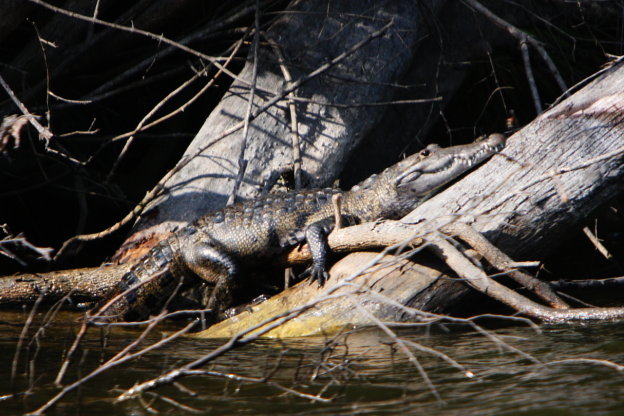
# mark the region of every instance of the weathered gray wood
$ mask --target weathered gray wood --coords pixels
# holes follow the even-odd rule
[[[332,278],[321,291],[317,286],[304,282],[279,294],[262,304],[253,307],[230,319],[219,323],[196,335],[198,337],[230,337],[261,322],[286,311],[298,308],[308,303],[315,304],[296,318],[289,321],[268,333],[268,337],[293,337],[330,334],[356,327],[372,325],[374,319],[399,322],[421,320],[425,314],[419,312],[419,309],[428,310],[431,299],[426,296],[418,297],[418,293],[438,293],[445,292],[442,288],[448,277],[434,269],[390,256],[381,257],[376,253],[359,252],[342,259],[332,269]],[[354,280],[352,284],[347,283],[355,271],[367,264],[372,264],[377,261],[387,267],[378,267]],[[447,300],[455,296],[461,296],[464,292],[460,289],[444,293]],[[433,302],[433,309],[441,306],[438,302]]]
[[[486,164],[440,194],[415,209],[403,222],[419,224],[417,229],[422,233],[432,232],[453,221],[470,221],[499,247],[511,255],[523,260],[525,256],[538,256],[560,245],[568,234],[595,208],[620,192],[624,170],[624,131],[621,125],[624,115],[624,64],[620,63],[568,99],[546,112],[509,139],[507,147]],[[437,298],[426,307],[452,306],[451,297],[461,296],[462,290],[445,288],[445,293],[427,290],[434,279],[415,284],[392,264],[370,280],[367,274],[353,278],[350,292],[366,305],[364,309],[356,308],[343,297],[324,300],[321,305],[293,320],[288,326],[287,336],[297,336],[327,332],[354,324],[360,325],[397,319],[397,309],[390,307],[391,303],[407,297],[399,290],[390,293],[390,303],[380,299],[372,303],[366,290],[376,291],[375,285],[389,287],[414,286],[410,302],[424,302],[432,297]],[[255,325],[271,316],[265,310],[274,314],[283,313],[286,307],[296,308],[328,295],[332,288],[310,288],[306,281],[288,291],[288,299],[297,299],[286,304],[282,295],[253,308],[258,313],[233,318],[203,332],[202,337],[222,336]],[[355,277],[366,262],[356,253],[345,258],[331,270],[331,285],[340,285],[339,278]],[[399,223],[391,223],[385,231],[383,225],[371,228],[384,235],[379,240],[401,234],[407,236],[410,231]],[[398,317],[407,320],[419,317],[405,314]],[[332,311],[322,321],[318,317],[325,311]],[[345,273],[343,264],[351,264],[350,273]],[[360,284],[365,290],[354,290]],[[456,285],[465,285],[457,280]]]
[[[624,132],[622,125],[624,118],[624,65],[619,63],[586,87],[541,115],[511,138],[501,155],[496,156],[484,167],[419,207],[403,220],[409,222],[436,221],[442,224],[459,216],[474,220],[474,226],[481,231],[498,247],[517,260],[543,255],[557,247],[589,213],[622,191]]]

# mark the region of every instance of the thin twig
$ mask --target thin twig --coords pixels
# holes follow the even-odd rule
[[[291,129],[291,137],[293,156],[293,173],[295,184],[295,190],[300,190],[302,186],[301,170],[302,166],[301,149],[295,98],[296,95],[294,91],[293,91],[287,94],[288,100],[288,105],[290,113]],[[288,87],[294,82],[292,76],[288,68],[283,54],[278,44],[267,36],[265,37],[271,46],[278,59],[278,63]]]
[[[86,95],[87,98],[96,101],[106,98],[112,95],[117,91],[124,90],[134,84],[140,85],[141,81],[131,84],[126,87],[123,86],[111,91],[110,89],[116,85],[121,83],[152,64],[156,56],[160,59],[169,55],[173,52],[177,50],[175,46],[169,46],[157,51],[157,55],[152,55],[129,68],[113,79],[101,85]],[[203,39],[205,41],[209,41],[212,37],[207,34],[211,32],[214,33],[218,31],[222,35],[229,36],[231,33],[224,33],[220,30],[230,25],[238,19],[242,19],[255,8],[252,4],[251,6],[244,6],[234,12],[231,16],[214,20],[209,28],[203,28],[187,36],[179,41],[182,44],[188,44],[199,39]],[[235,35],[241,31],[246,32],[245,28],[237,28],[233,30]]]
[[[260,7],[259,0],[256,0],[255,4],[256,6],[254,26],[253,49],[253,58],[251,82],[249,89],[249,96],[244,121],[241,147],[238,160],[239,167],[236,179],[231,193],[226,204],[230,205],[235,202],[241,184],[242,184],[248,162],[245,158],[245,152],[247,148],[249,129],[253,107],[253,103],[256,90],[258,68],[259,64],[260,23]]]
[[[594,364],[607,367],[612,368],[620,372],[624,372],[624,366],[609,360],[594,359],[588,358],[576,358],[572,359],[565,359],[552,361],[543,363],[543,365],[547,365],[549,366],[553,365],[566,364]]]
[[[189,370],[187,375],[200,375],[220,377],[231,380],[251,382],[262,383],[299,397],[316,402],[328,403],[332,399],[328,399],[318,396],[320,395],[313,395],[304,393],[291,388],[286,387],[276,382],[270,380],[264,377],[260,378],[233,374],[223,373],[215,371],[201,370]]]
[[[202,76],[206,74],[206,70],[196,73],[189,79],[170,92],[161,100],[142,118],[133,131],[134,133],[142,131],[143,127],[150,118],[171,99]],[[127,153],[137,135],[133,134],[127,138],[127,140],[106,177],[103,183],[109,183],[111,179],[114,175],[119,165]]]
[[[531,65],[530,60],[529,52],[526,40],[524,39],[520,41],[520,48],[523,60],[523,63],[529,86],[533,100],[534,107],[537,114],[541,114],[543,109],[541,104],[541,100],[538,89],[536,84]]]
[[[32,308],[22,328],[17,344],[15,353],[13,358],[11,370],[11,386],[14,387],[15,380],[17,373],[17,367],[19,363],[19,359],[21,350],[27,334],[33,321],[35,314],[39,306],[45,297],[43,292],[37,299]]]
[[[443,401],[441,397],[427,373],[417,358],[407,346],[405,342],[398,337],[397,337],[395,333],[365,308],[363,307],[361,303],[354,299],[352,295],[348,295],[347,297],[351,302],[361,313],[365,314],[385,333],[392,338],[419,373],[432,394],[438,402],[443,403]]]
[[[164,43],[174,47],[210,62],[229,76],[241,82],[247,83],[242,80],[235,74],[219,63],[220,60],[224,60],[224,58],[211,56],[207,55],[178,42],[172,40],[162,35],[158,35],[145,30],[109,22],[96,18],[84,15],[57,7],[41,0],[27,0],[33,3],[37,4],[55,12],[77,19],[131,33],[141,35],[160,43]]]
[[[118,366],[158,348],[167,343],[178,338],[189,331],[196,323],[192,322],[176,332],[133,354],[127,355],[115,361],[109,361],[105,364],[100,366],[87,375],[83,377],[71,384],[65,387],[58,393],[54,397],[49,400],[42,406],[29,414],[32,415],[40,415],[44,413],[53,406],[68,393],[69,393],[88,381],[102,373],[109,370],[114,367]]]
[[[231,337],[227,342],[205,355],[181,367],[172,370],[154,379],[138,384],[127,390],[117,398],[117,401],[124,401],[165,384],[169,384],[192,373],[196,369],[237,347],[248,344],[256,340],[260,337],[303,313],[313,307],[320,302],[337,297],[341,297],[343,295],[328,295],[305,304],[301,306],[282,313],[278,314],[240,332]]]
[[[177,408],[184,411],[196,414],[205,414],[204,410],[191,407],[187,405],[181,403],[167,396],[162,395],[152,392],[148,392],[147,395],[151,396]]]
[[[476,0],[461,0],[472,8],[485,16],[495,24],[509,33],[513,36],[520,42],[526,42],[536,49],[550,70],[558,85],[564,93],[564,95],[568,95],[567,87],[563,78],[545,49],[542,44],[538,40],[522,31],[510,23],[501,18],[492,12],[478,1]]]
[[[39,40],[39,45],[41,50],[45,71],[46,77],[45,75],[46,93],[45,97],[46,107],[46,116],[48,128],[51,124],[50,98],[49,91],[50,93],[50,72],[48,64],[46,51],[44,45],[43,39],[40,34],[36,23],[32,22],[33,27],[37,35],[37,39]],[[46,143],[46,147],[47,147],[49,139]]]
[[[223,71],[219,69],[203,88],[181,106],[162,117],[146,125],[148,119],[150,118],[172,98],[202,76],[207,74],[208,68],[205,68],[195,74],[188,80],[171,92],[150,110],[137,125],[133,131],[129,133],[128,139],[110,171],[105,181],[109,181],[114,174],[118,165],[126,154],[134,139],[136,133],[146,130],[182,112],[191,104],[199,98],[209,88],[214,84]],[[227,67],[239,50],[243,43],[246,35],[236,43],[236,45],[233,50],[224,63],[224,67]],[[118,140],[126,136],[122,135],[112,139],[111,142]]]
[[[596,235],[586,226],[587,227],[583,227],[583,232],[592,243],[598,251],[602,254],[605,259],[609,260],[613,257],[612,256],[608,250],[600,241]]]
[[[40,139],[44,141],[47,147],[51,138],[53,137],[53,133],[48,128],[43,126],[37,121],[37,117],[31,113],[21,101],[20,101],[1,75],[0,76],[0,84],[4,89],[12,100],[20,110],[24,116],[27,116],[30,124],[38,131]]]
[[[70,364],[74,354],[78,348],[85,335],[89,327],[88,320],[84,319],[82,323],[79,331],[66,355],[54,381],[54,385],[58,387],[62,386],[62,380]]]
[[[182,112],[200,97],[204,94],[207,89],[213,86],[217,79],[223,72],[219,70],[215,74],[206,84],[203,88],[202,88],[183,104],[177,108],[157,119],[140,127],[133,130],[133,131],[120,134],[109,140],[115,142],[130,137],[139,132],[147,130],[154,126],[159,124]],[[230,54],[224,63],[225,68],[230,64],[244,42],[246,35],[238,41]]]

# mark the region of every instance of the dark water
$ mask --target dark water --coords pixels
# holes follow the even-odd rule
[[[392,338],[378,330],[360,331],[335,340],[317,338],[282,341],[266,340],[231,351],[203,368],[218,374],[188,377],[180,380],[186,391],[169,385],[144,395],[142,399],[115,403],[114,399],[125,389],[206,354],[225,341],[179,339],[140,358],[104,372],[60,400],[48,414],[93,416],[117,414],[150,415],[154,410],[162,414],[315,415],[319,414],[358,415],[394,415],[417,414],[458,415],[624,415],[624,372],[609,366],[607,362],[556,362],[561,360],[580,359],[606,360],[624,366],[624,322],[592,325],[542,326],[537,330],[524,325],[488,330],[484,333],[464,328],[447,327],[446,333],[433,326],[430,330],[402,329],[399,335],[414,355],[411,362]],[[25,314],[2,312],[0,316],[0,351],[2,355],[0,389],[0,414],[21,414],[35,410],[60,391],[52,382],[79,326],[72,324],[78,315],[64,314],[37,334],[40,322],[32,325],[20,351],[15,379],[11,381],[11,370]],[[101,332],[96,329],[90,333],[64,379],[65,385],[90,373],[103,359],[107,359],[137,338],[141,331],[134,329],[115,330],[107,339],[108,344],[103,351]],[[309,395],[318,395],[331,401],[317,402],[282,391],[277,385]],[[463,370],[428,352],[419,351],[423,347],[434,348],[457,362]],[[164,333],[157,331],[148,336],[142,347],[162,339]],[[242,381],[236,377],[251,377],[259,380]],[[425,382],[419,366],[430,380]],[[474,372],[474,377],[466,377],[466,371]]]

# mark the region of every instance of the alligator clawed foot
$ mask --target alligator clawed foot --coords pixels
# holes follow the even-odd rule
[[[311,266],[304,271],[299,277],[301,279],[311,277],[310,284],[314,282],[318,282],[319,288],[324,286],[325,282],[329,279],[329,275],[325,269],[321,267],[317,267]]]

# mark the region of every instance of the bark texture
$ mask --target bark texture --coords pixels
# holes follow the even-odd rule
[[[65,299],[71,305],[75,306],[81,302],[90,303],[96,301],[107,295],[116,285],[124,274],[130,269],[130,265],[107,265],[99,267],[57,271],[45,273],[26,273],[15,276],[8,276],[0,278],[0,305],[13,307],[33,304],[39,297],[43,297],[43,302],[47,304]]]
[[[620,61],[587,86],[541,115],[511,138],[503,151],[480,170],[470,175],[435,198],[420,206],[403,220],[408,222],[436,221],[441,224],[460,216],[470,221],[496,245],[512,257],[518,259],[543,256],[557,247],[557,241],[562,241],[568,233],[594,210],[622,191],[624,140],[624,93],[624,66]]]
[[[563,243],[562,237],[573,230],[590,212],[622,190],[621,186],[624,175],[624,131],[622,124],[624,117],[624,64],[620,63],[608,70],[589,85],[551,109],[509,139],[506,148],[486,164],[440,194],[416,208],[403,222],[419,225],[413,229],[413,237],[437,231],[447,224],[457,221],[472,223],[502,250],[519,260],[524,260],[528,256],[539,257]],[[285,332],[270,332],[275,336],[300,336],[325,333],[357,325],[374,325],[377,321],[421,320],[423,316],[410,314],[399,305],[416,305],[439,311],[464,294],[462,281],[446,281],[444,292],[432,285],[441,275],[417,272],[413,277],[394,262],[380,271],[359,275],[364,264],[375,264],[373,254],[363,259],[358,252],[348,256],[331,269],[330,287],[313,289],[305,282],[253,308],[256,313],[232,318],[202,332],[199,337],[217,337],[234,334],[242,328],[250,328],[268,318],[265,309],[274,314],[285,312],[279,305],[295,308],[318,300],[322,303],[290,321]],[[385,235],[410,234],[403,226],[390,224],[387,230],[377,230]],[[334,297],[334,287],[341,285],[340,278],[350,280],[343,296]],[[354,307],[355,296],[364,307]],[[320,311],[332,311],[319,319]],[[401,288],[394,292],[386,288]],[[406,296],[404,289],[412,292]]]

